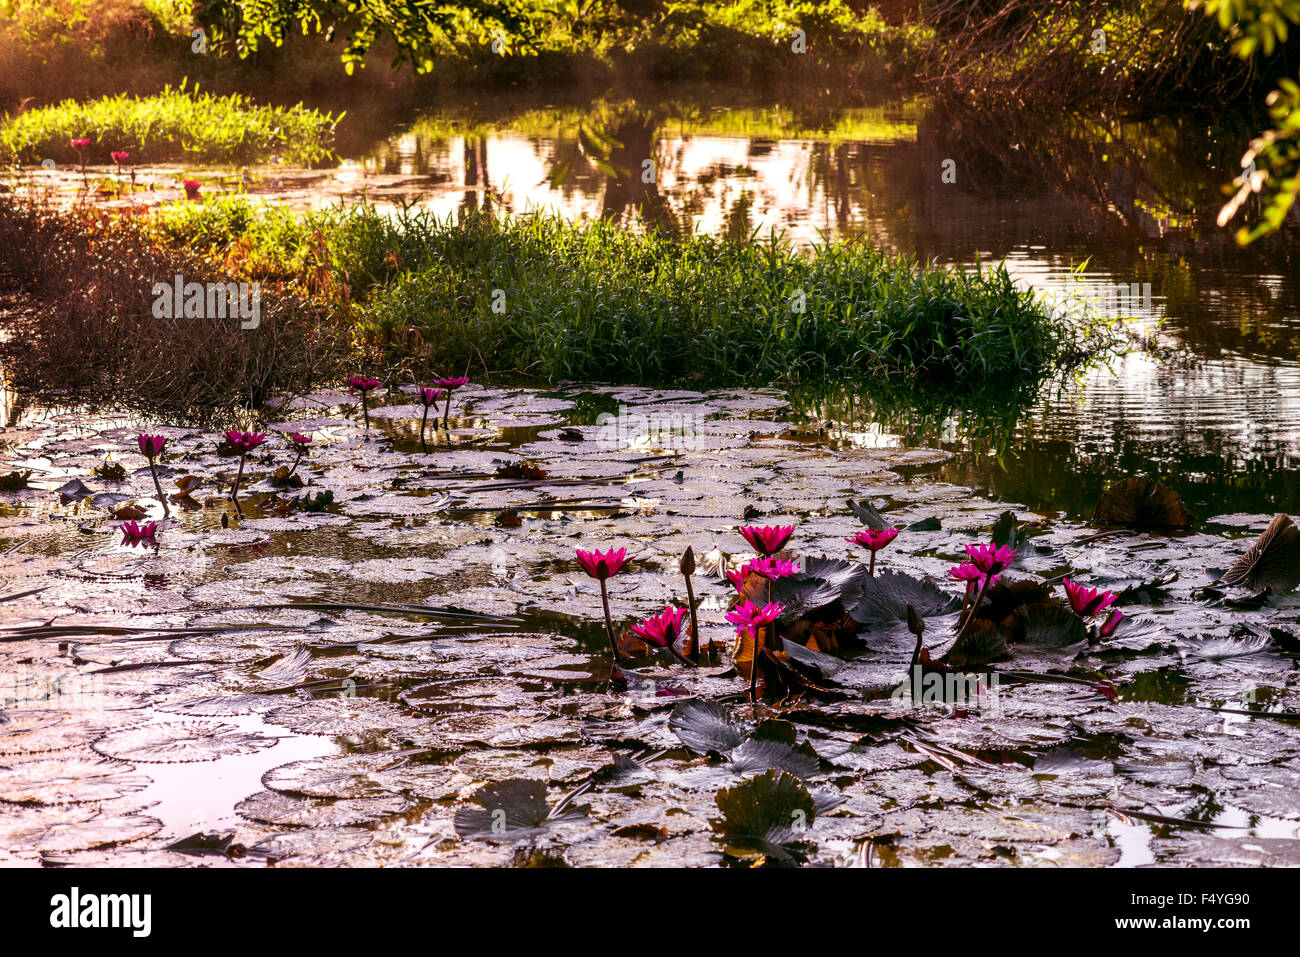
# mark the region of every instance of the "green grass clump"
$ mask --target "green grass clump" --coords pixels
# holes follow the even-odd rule
[[[227,205],[188,204],[163,214],[157,227],[173,243],[201,235],[207,254],[225,256],[237,248],[249,263],[272,262],[334,292],[351,317],[357,341],[385,351],[394,364],[418,358],[439,369],[483,368],[551,381],[566,379],[648,383],[687,382],[770,384],[817,379],[867,379],[958,390],[1006,387],[1076,364],[1104,349],[1115,338],[1108,326],[1054,319],[1033,292],[1016,286],[1004,268],[922,267],[857,243],[835,242],[799,252],[777,238],[736,242],[700,236],[677,238],[606,223],[574,224],[543,216],[498,219],[480,214],[445,220],[412,208],[387,217],[368,205],[296,215],[280,209],[253,214]]]
[[[87,161],[92,164],[109,164],[112,150],[129,150],[132,163],[190,162],[197,163],[259,163],[276,156],[293,165],[311,165],[330,158],[335,125],[342,118],[298,105],[289,108],[257,105],[242,95],[217,96],[184,89],[184,84],[178,89],[168,87],[155,96],[139,97],[122,95],[81,102],[71,100],[0,119],[0,150],[9,161],[34,164],[50,158],[62,164],[76,164],[80,157],[69,141],[78,138],[91,138]]]

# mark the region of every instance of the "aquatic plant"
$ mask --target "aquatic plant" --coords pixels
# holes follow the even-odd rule
[[[1063,579],[1062,584],[1066,592],[1069,606],[1075,614],[1084,619],[1095,617],[1113,603],[1116,597],[1113,592],[1089,589],[1069,579]]]
[[[675,642],[681,634],[681,626],[688,613],[688,608],[670,605],[658,615],[650,616],[637,625],[632,626],[632,632],[648,644],[665,649],[678,660],[687,665],[694,666],[695,662],[684,656],[676,650]]]
[[[738,638],[743,639],[748,637],[751,643],[752,655],[750,666],[750,684],[749,693],[751,700],[756,699],[756,686],[762,642],[759,637],[760,631],[774,624],[784,611],[784,606],[778,602],[771,602],[761,607],[747,600],[732,608],[724,617],[735,625]],[[774,640],[770,640],[767,644],[774,647]]]
[[[742,582],[744,575],[751,573],[770,581],[793,575],[799,571],[799,567],[788,560],[769,557],[750,560],[741,568]]]
[[[449,416],[452,394],[457,389],[468,383],[469,379],[465,376],[458,377],[438,377],[435,381],[435,385],[446,392],[446,404],[444,410],[443,427],[449,434]]]
[[[698,664],[701,647],[701,642],[692,579],[696,566],[693,546],[687,546],[679,562],[679,570],[684,577],[688,600],[687,605],[690,614],[691,622],[690,642],[688,651],[694,663]]]
[[[425,387],[421,387],[417,394],[423,408],[420,429],[421,452],[427,452],[426,437],[427,420],[430,408],[434,405],[446,394],[443,389]]]
[[[887,546],[898,534],[900,530],[894,527],[881,529],[867,528],[846,539],[850,543],[859,545],[870,550],[870,560],[868,574],[874,576],[874,570],[877,552]]]
[[[263,443],[267,436],[263,433],[249,432],[236,430],[230,430],[225,433],[225,438],[239,453],[239,461],[238,472],[231,490],[231,499],[239,511],[238,494],[244,471],[246,459],[249,452]]]
[[[286,477],[286,481],[294,476],[301,460],[308,451],[310,445],[313,441],[311,436],[296,432],[289,433],[289,438],[295,454],[295,459]]]
[[[368,404],[367,400],[369,392],[376,388],[382,383],[377,379],[359,375],[353,375],[348,378],[349,394],[360,394],[365,428],[369,430]]]
[[[617,574],[626,562],[626,550],[621,548],[602,553],[598,550],[585,551],[581,549],[575,549],[577,559],[586,574],[599,581],[607,635],[613,660],[617,663],[620,659],[613,626],[608,597],[607,580]]]
[[[120,528],[123,534],[122,544],[134,547],[145,543],[156,544],[156,534],[158,522],[151,522],[140,526],[135,520],[123,522]]]
[[[966,545],[965,550],[970,560],[968,564],[974,567],[980,575],[979,584],[966,617],[959,624],[955,645],[963,639],[976,619],[982,601],[988,589],[997,583],[998,574],[1013,562],[1017,554],[1017,550],[994,544],[981,544],[975,545]],[[962,564],[950,571],[950,575],[970,575]],[[971,579],[967,578],[969,595]]]
[[[120,95],[81,101],[70,99],[0,118],[0,153],[13,162],[28,163],[51,157],[60,161],[70,137],[85,130],[95,131],[99,141],[136,145],[149,162],[226,163],[260,163],[277,155],[294,164],[309,165],[332,156],[333,133],[340,117],[300,105],[285,107],[255,104],[250,98],[239,94],[225,96],[185,89],[185,83],[180,88],[166,87],[159,93],[143,97]],[[72,139],[73,150],[90,145],[90,139]]]
[[[793,533],[793,526],[743,526],[737,529],[753,549],[766,557],[773,555],[782,549]]]
[[[188,200],[196,200],[201,198],[201,185],[198,181],[190,179],[183,179],[182,184]]]
[[[146,457],[157,493],[158,498],[163,507],[165,517],[170,515],[167,497],[163,492],[156,470],[156,460],[160,455],[166,443],[166,436],[139,434],[137,441],[141,454]]]

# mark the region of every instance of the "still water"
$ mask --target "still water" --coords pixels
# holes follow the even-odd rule
[[[1300,446],[1300,286],[1294,230],[1242,250],[1214,221],[1252,128],[1243,118],[1191,114],[1139,119],[1089,115],[979,114],[907,98],[846,107],[829,92],[822,102],[786,104],[660,92],[563,104],[528,95],[417,108],[399,119],[370,117],[343,130],[344,167],[379,202],[412,202],[443,215],[474,208],[554,211],[572,219],[650,220],[665,229],[737,236],[776,229],[797,245],[838,237],[860,239],[921,261],[966,264],[1005,261],[1012,274],[1068,310],[1083,299],[1100,315],[1122,317],[1144,346],[1059,388],[1050,388],[1009,422],[998,402],[923,417],[873,412],[877,397],[864,397],[850,416],[813,398],[808,407],[836,425],[841,442],[877,444],[922,440],[957,452],[944,477],[999,497],[1075,517],[1088,515],[1102,487],[1119,474],[1155,473],[1177,487],[1199,518],[1236,512],[1300,511],[1293,463]]]

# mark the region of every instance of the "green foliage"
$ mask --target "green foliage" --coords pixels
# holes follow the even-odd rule
[[[186,90],[184,82],[179,89],[168,88],[150,97],[111,96],[85,102],[68,100],[53,106],[35,109],[0,119],[0,149],[10,161],[35,164],[48,157],[62,163],[76,163],[79,158],[69,140],[88,136],[91,140],[89,163],[107,163],[112,150],[129,150],[134,162],[182,161],[212,163],[261,163],[276,154],[289,163],[310,165],[329,158],[338,117],[298,105],[290,108],[256,105],[239,93],[223,97]]]
[[[1253,226],[1243,226],[1236,233],[1237,242],[1243,246],[1281,228],[1300,194],[1300,84],[1284,78],[1266,99],[1274,126],[1252,141],[1242,160],[1243,174],[1234,180],[1235,193],[1219,214],[1219,225],[1226,225],[1254,194],[1260,198],[1259,219]],[[1189,9],[1202,8],[1233,38],[1233,49],[1243,59],[1266,57],[1289,38],[1291,25],[1300,24],[1300,0],[1188,0]]]
[[[277,260],[305,276],[324,268],[345,289],[360,341],[387,347],[391,361],[409,359],[411,332],[429,349],[424,361],[439,368],[462,368],[468,363],[543,379],[784,383],[824,378],[865,379],[948,389],[1004,388],[1045,375],[1054,365],[1082,360],[1101,347],[1109,334],[1099,327],[1054,322],[1032,293],[1016,286],[1003,268],[966,270],[917,266],[856,243],[834,242],[800,253],[776,237],[732,242],[697,235],[681,240],[603,222],[582,226],[540,216],[500,220],[480,215],[442,221],[424,211],[407,210],[389,218],[368,207],[319,211],[288,222],[284,213],[268,212],[270,226],[196,203],[168,212],[158,227],[174,243],[198,234],[215,256],[238,246],[256,260]],[[223,247],[218,238],[221,229],[232,229]],[[325,251],[312,237],[328,237]]]

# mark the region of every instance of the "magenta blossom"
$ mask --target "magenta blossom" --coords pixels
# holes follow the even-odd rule
[[[632,631],[643,640],[652,645],[660,647],[670,648],[680,634],[683,620],[687,613],[687,608],[669,605],[661,614],[647,618],[639,625],[632,626]]]
[[[1123,613],[1118,609],[1112,609],[1111,613],[1104,624],[1100,627],[1100,634],[1102,638],[1110,637],[1124,617]]]
[[[289,434],[290,442],[298,449],[305,449],[313,440],[311,436],[295,432]]]
[[[119,527],[123,534],[122,545],[135,546],[147,542],[157,544],[155,538],[158,522],[151,522],[142,526],[133,521],[126,521]]]
[[[587,551],[576,549],[576,556],[583,569],[590,577],[603,581],[617,574],[626,562],[626,549],[611,550],[603,554],[597,550]]]
[[[444,390],[446,394],[443,421],[444,431],[448,432],[449,443],[450,440],[449,418],[452,392],[468,383],[468,377],[444,377],[435,378],[435,385]]]
[[[70,145],[79,152],[90,146],[92,140],[89,138],[75,138],[70,140]]]
[[[152,478],[154,482],[158,498],[163,507],[165,516],[169,516],[170,512],[167,499],[162,490],[154,461],[159,457],[167,441],[165,436],[140,434],[137,440],[140,451],[148,460]]]
[[[738,530],[753,549],[761,554],[767,556],[773,555],[780,551],[789,540],[794,530],[793,526],[742,526]]]
[[[885,547],[899,534],[899,528],[877,529],[866,528],[850,538],[845,539],[850,543],[859,545],[866,548],[870,551],[869,575],[874,575],[874,568],[876,560],[876,552]]]
[[[421,387],[418,391],[418,397],[423,407],[420,432],[422,451],[427,452],[425,433],[429,411],[445,394],[448,398],[448,404],[450,400],[450,392],[439,388]],[[435,431],[436,429],[436,414],[435,416]]]
[[[184,179],[182,183],[187,199],[194,200],[200,198],[201,185],[197,180]]]
[[[748,564],[740,569],[726,572],[726,576],[738,592],[743,592],[745,582],[749,573]]]
[[[111,157],[116,165],[121,165],[129,159],[130,153],[126,151],[112,151]]]
[[[151,461],[157,458],[161,453],[167,441],[165,436],[159,435],[154,435],[140,434],[137,441],[141,454]]]
[[[356,375],[348,377],[349,393],[354,394],[360,391],[365,430],[369,430],[369,423],[367,397],[369,392],[376,388],[381,384],[379,380],[361,375]]]
[[[755,629],[768,624],[778,619],[785,609],[781,603],[769,603],[761,608],[750,601],[745,601],[735,607],[725,615],[726,620],[736,625],[738,635],[747,635],[754,637]]]
[[[1017,550],[1002,546],[980,544],[979,546],[967,545],[965,549],[972,563],[984,574],[995,574],[1004,570],[1010,565],[1017,555]]]
[[[949,569],[948,576],[951,580],[957,581],[976,582],[983,578],[983,573],[972,564],[968,562],[964,562]]]
[[[787,560],[768,557],[749,561],[741,570],[742,574],[750,572],[770,581],[793,575],[800,571],[799,567]]]
[[[230,430],[225,433],[226,439],[231,445],[240,450],[241,454],[246,454],[263,443],[267,436],[263,433]]]
[[[867,528],[859,532],[854,536],[845,539],[850,543],[859,545],[868,549],[873,553],[887,546],[898,534],[900,530],[896,528],[880,529],[881,530]]]
[[[1110,591],[1102,592],[1096,589],[1088,589],[1079,584],[1068,579],[1064,579],[1062,583],[1066,591],[1069,604],[1073,612],[1082,618],[1091,618],[1099,614],[1115,601],[1116,596]]]

